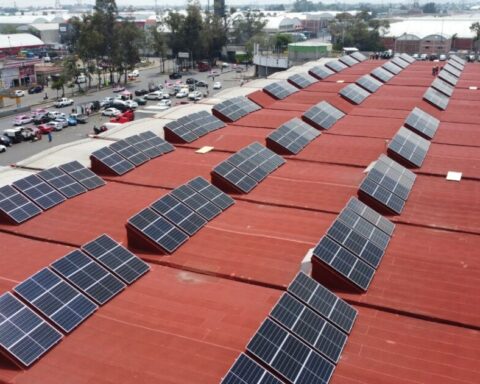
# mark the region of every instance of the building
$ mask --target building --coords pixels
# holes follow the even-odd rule
[[[288,46],[288,53],[289,63],[294,64],[303,63],[308,61],[317,60],[323,57],[327,57],[331,53],[332,49],[332,44],[319,40],[307,40],[307,41],[295,43],[290,43]]]
[[[359,61],[343,57],[344,66],[332,59],[319,59],[219,93],[198,103],[174,107],[146,120],[139,120],[77,142],[55,147],[0,171],[0,183],[7,185],[46,169],[75,160],[98,171],[89,156],[106,145],[149,130],[161,136],[179,124],[178,119],[200,112],[230,115],[233,122],[182,145],[176,138],[174,151],[144,162],[120,176],[101,174],[107,184],[69,199],[16,226],[2,218],[0,226],[0,295],[11,291],[19,283],[105,232],[147,262],[151,270],[103,305],[68,334],[63,332],[63,339],[28,369],[21,368],[2,357],[0,381],[8,383],[169,383],[219,383],[255,335],[300,269],[308,270],[311,251],[327,233],[353,196],[374,205],[359,190],[380,155],[392,155],[387,148],[416,107],[432,116],[425,122],[436,129],[421,167],[400,170],[408,182],[393,171],[384,174],[386,182],[399,178],[396,187],[414,181],[400,215],[383,209],[382,216],[396,226],[366,292],[360,293],[347,283],[359,270],[351,268],[362,264],[367,272],[372,270],[356,256],[344,265],[345,250],[330,263],[347,277],[328,269],[321,273],[318,255],[313,258],[313,275],[359,312],[332,376],[323,380],[331,384],[428,383],[478,383],[478,357],[480,353],[480,310],[478,288],[480,233],[479,176],[478,93],[469,87],[480,87],[479,64],[465,64],[450,98],[439,96],[437,100],[448,104],[441,109],[423,99],[433,80],[430,62],[408,63],[374,92],[366,95],[352,85],[364,81],[364,76],[386,64],[384,60]],[[237,155],[237,164],[257,181],[250,193],[227,192],[236,202],[213,218],[172,253],[164,253],[125,224],[133,216],[198,175],[227,189],[211,171],[243,148],[256,142],[267,146],[267,136],[287,122],[312,116],[305,113],[322,101],[341,111],[330,126],[295,155],[285,153],[273,172],[266,154],[252,158],[253,164]],[[277,339],[265,337],[263,344],[275,363],[279,356],[285,364],[264,364],[274,374],[288,365],[296,373],[310,366],[305,359],[326,359],[284,329],[277,327],[280,337],[289,339],[278,348],[271,345]],[[285,81],[298,84],[306,83],[288,91],[284,98],[270,96],[263,88]],[[362,242],[375,239],[364,232],[380,219],[375,215],[363,221],[363,235],[355,237]],[[244,114],[239,105],[253,106],[247,101],[232,98],[245,96],[260,107],[238,119],[229,112]],[[322,81],[312,77],[326,66],[338,68]],[[463,173],[458,182],[446,179],[449,170]],[[356,88],[357,101],[350,101],[344,87]],[[166,229],[157,233],[159,239],[172,228],[168,221],[158,219]],[[8,346],[19,342],[17,334],[6,333]],[[198,196],[188,202],[200,209],[203,200]],[[248,181],[247,174],[237,170],[238,180]],[[221,109],[218,104],[230,100],[229,108]],[[315,333],[321,328],[302,323]],[[390,200],[396,199],[394,192],[387,189]],[[299,301],[302,310],[309,309]]]

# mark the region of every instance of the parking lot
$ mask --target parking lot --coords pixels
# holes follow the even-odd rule
[[[29,157],[50,147],[75,141],[84,138],[93,133],[93,126],[99,127],[111,118],[103,116],[99,112],[89,115],[87,123],[63,128],[62,131],[52,132],[52,142],[48,140],[47,135],[42,135],[41,141],[27,141],[15,144],[7,148],[6,152],[0,154],[0,166],[10,165]],[[32,110],[40,108],[62,112],[68,115],[76,106],[85,104],[96,100],[100,101],[106,97],[116,96],[112,88],[106,88],[81,96],[71,96],[71,90],[67,90],[65,96],[74,100],[74,105],[61,108],[54,108],[53,103],[56,99],[51,99],[45,103],[38,105],[43,99],[42,95],[27,95],[22,98],[22,106],[30,105]],[[208,76],[210,72],[183,74],[183,81],[190,77],[208,84],[209,97],[224,89],[238,86],[244,77],[245,73],[237,73],[232,69],[218,70],[218,75],[213,79]],[[170,80],[167,75],[159,74],[159,67],[140,70],[140,75],[135,81],[129,82],[126,89],[133,93],[136,89],[147,88],[150,83],[163,84],[179,80]],[[0,134],[6,129],[12,128],[16,115],[0,118]],[[185,98],[179,99],[172,97],[172,107],[179,103],[192,102]],[[222,82],[222,89],[213,91],[213,83],[218,81]],[[157,105],[158,101],[147,101],[147,105]],[[206,93],[206,88],[198,88],[202,93]],[[52,96],[55,91],[45,90]],[[24,126],[33,126],[33,124],[27,124]],[[29,113],[18,113],[20,115]]]

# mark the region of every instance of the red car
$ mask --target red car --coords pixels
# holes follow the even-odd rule
[[[121,124],[135,120],[134,119],[134,111],[132,110],[128,110],[123,113],[122,114],[112,118],[111,120],[110,118],[110,122],[115,123],[121,123]]]
[[[37,130],[38,129],[40,133],[45,134],[51,132],[53,132],[54,128],[52,127],[54,126],[48,125],[48,123],[46,124],[42,124],[37,126]]]

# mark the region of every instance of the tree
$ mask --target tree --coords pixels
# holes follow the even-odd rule
[[[202,33],[203,40],[203,44],[205,57],[209,59],[211,65],[214,59],[221,56],[221,51],[227,42],[227,35],[226,30],[224,26],[223,19],[217,15],[207,14],[207,15],[204,21],[203,34]]]
[[[114,68],[112,62],[118,48],[118,38],[116,35],[117,30],[115,26],[117,22],[118,15],[118,11],[115,0],[96,0],[94,8],[93,20],[94,22],[93,26],[98,33],[102,35],[104,40],[98,55],[104,59],[102,63],[108,65],[110,73],[110,80],[113,84],[113,74]]]
[[[180,31],[183,42],[183,46],[191,53],[192,60],[201,58],[203,50],[202,42],[203,22],[199,3],[195,0],[190,0],[186,10],[187,13]]]
[[[81,72],[77,65],[77,59],[75,55],[69,55],[64,59],[63,64],[63,71],[62,76],[64,80],[64,83],[73,80],[73,82],[77,84],[78,86],[79,91],[81,91],[81,86],[79,82],[77,80]]]
[[[183,25],[185,17],[179,13],[170,11],[168,15],[165,20],[165,23],[168,27],[170,31],[167,42],[169,47],[172,51],[173,56],[177,56],[178,52],[181,52],[184,48],[183,43],[184,45],[184,39],[182,35]]]
[[[480,38],[480,22],[475,22],[470,26],[470,30],[475,33],[474,41],[476,52],[478,52],[478,46]]]
[[[115,25],[116,30],[115,34],[118,38],[118,45],[113,53],[113,58],[112,62],[120,77],[123,72],[124,76],[124,82],[127,83],[127,72],[134,69],[135,65],[140,62],[140,49],[144,40],[143,32],[132,22],[126,20]]]
[[[279,53],[283,52],[288,48],[288,44],[292,43],[293,39],[291,35],[283,34],[279,33],[274,36],[273,40],[273,44],[275,48],[275,51]]]
[[[243,19],[236,20],[233,25],[232,40],[237,44],[244,44],[250,40],[255,36],[262,34],[266,23],[262,16],[253,13],[248,11]]]
[[[165,62],[167,54],[167,36],[160,30],[162,25],[157,23],[156,25],[148,29],[147,34],[147,43],[148,47],[152,50],[154,54],[160,58],[160,72],[165,73]]]
[[[296,0],[293,6],[293,12],[309,12],[317,10],[316,4],[315,6],[312,1],[305,0]]]
[[[429,2],[422,6],[422,9],[423,13],[430,14],[432,14],[437,13],[436,4],[433,2]]]

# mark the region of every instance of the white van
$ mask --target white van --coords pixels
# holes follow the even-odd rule
[[[80,84],[82,83],[86,83],[87,81],[86,76],[84,74],[80,74],[77,78],[76,83]]]

